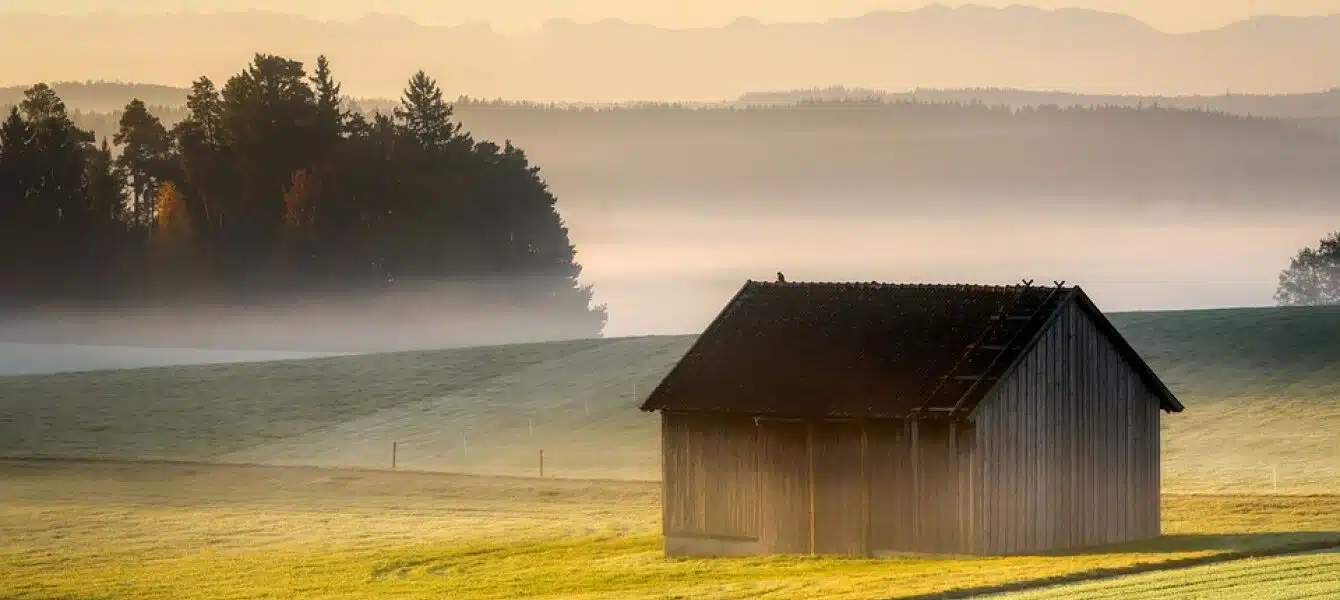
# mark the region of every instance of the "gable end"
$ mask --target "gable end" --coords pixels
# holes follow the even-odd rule
[[[1185,408],[1152,368],[1129,343],[1110,320],[1097,307],[1082,289],[1076,286],[1071,294],[1048,317],[1046,322],[1021,349],[999,379],[995,380],[983,397],[982,405],[994,398],[996,389],[1008,380],[1034,351],[1041,340],[1045,338],[1068,307],[1074,305],[1114,348],[1126,363],[1139,377],[1144,385],[1159,398],[1161,410],[1171,413],[1181,413]],[[971,411],[975,416],[980,404]]]

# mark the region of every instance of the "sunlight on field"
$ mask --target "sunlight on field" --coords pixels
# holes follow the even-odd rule
[[[1276,546],[1330,537],[1339,542],[1340,497],[1171,497],[1166,504],[1166,539],[1086,554],[1011,558],[853,560],[791,557],[703,560],[664,559],[659,551],[659,486],[647,483],[525,479],[310,469],[0,461],[0,573],[0,597],[32,599],[80,597],[195,598],[292,597],[317,598],[740,598],[890,598],[957,588],[984,586],[1231,551]]]
[[[1194,557],[1340,541],[1340,347],[1334,342],[1340,310],[1240,310],[1115,315],[1114,321],[1182,399],[1188,411],[1164,417],[1164,539],[1088,553],[1013,558],[848,560],[801,557],[669,561],[661,556],[659,486],[652,482],[559,480],[559,478],[659,479],[659,422],[636,407],[694,340],[691,336],[610,339],[257,363],[0,377],[0,454],[212,461],[384,469],[390,467],[394,443],[399,472],[295,468],[0,460],[0,598],[383,598],[833,598],[869,600],[1042,580]],[[1180,570],[1187,576],[1145,574],[1106,582],[1127,591],[1085,595],[1097,582],[1030,592],[1029,600],[1121,597],[1142,600],[1165,588],[1195,599],[1236,600],[1221,588],[1195,588],[1201,580],[1274,581],[1300,596],[1320,590],[1309,573],[1333,564],[1326,554],[1271,563],[1235,562],[1242,571]],[[537,476],[542,449],[547,479],[493,478],[461,474]],[[1251,594],[1252,600],[1287,597],[1274,589]]]
[[[1272,558],[1252,559],[1202,567],[1129,576],[1114,580],[1077,584],[1051,589],[988,597],[984,600],[1159,600],[1166,598],[1230,600],[1290,600],[1304,598],[1340,598],[1340,554],[1332,550],[1302,555]]]

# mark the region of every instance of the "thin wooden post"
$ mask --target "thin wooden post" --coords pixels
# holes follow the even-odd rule
[[[392,457],[392,462],[391,466],[392,470],[396,470],[397,458],[398,442],[393,440]]]
[[[539,475],[542,479],[544,476],[544,452],[541,448],[539,451]]]

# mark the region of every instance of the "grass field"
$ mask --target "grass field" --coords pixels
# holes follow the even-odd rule
[[[1169,496],[1165,501],[1166,539],[1088,553],[1004,558],[851,560],[799,557],[692,560],[662,558],[658,539],[659,489],[654,483],[536,479],[318,469],[101,463],[0,461],[0,597],[30,600],[81,598],[194,599],[269,598],[449,598],[457,600],[520,598],[770,598],[876,599],[912,597],[955,589],[980,588],[1240,551],[1323,541],[1340,544],[1340,497]]]
[[[1340,331],[1338,309],[1250,310],[1117,314],[1112,318],[1186,403],[1188,412],[1166,417],[1164,539],[1084,553],[1010,558],[850,560],[796,557],[669,561],[660,554],[658,485],[658,460],[657,421],[635,407],[692,341],[692,337],[647,337],[255,363],[0,377],[0,454],[244,462],[329,467],[311,468],[70,461],[0,460],[0,598],[444,598],[917,598],[953,590],[987,593],[1233,553],[1340,543]],[[1001,600],[1174,597],[1236,600],[1222,582],[1238,581],[1254,600],[1340,596],[1340,586],[1326,587],[1314,573],[1334,565],[1333,553],[1235,562],[998,595]],[[350,469],[388,467],[394,440],[401,470],[534,475],[543,449],[547,479]],[[618,481],[557,479],[553,476],[622,479]]]
[[[0,378],[0,454],[151,458],[379,468],[390,467],[392,443],[397,442],[400,468],[489,474],[536,475],[543,449],[547,476],[652,479],[658,478],[658,421],[635,407],[691,344],[692,336],[611,339],[259,363],[156,368]],[[1176,492],[1340,493],[1340,359],[1340,307],[1285,309],[1255,309],[1113,314],[1112,319],[1189,407],[1185,413],[1165,417],[1165,489]]]

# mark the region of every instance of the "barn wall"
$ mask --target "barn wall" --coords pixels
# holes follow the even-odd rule
[[[937,422],[881,421],[793,421],[663,413],[663,525],[666,555],[732,555],[766,553],[868,555],[899,553],[966,553],[972,551],[974,430],[966,425]]]
[[[757,447],[757,431],[752,419],[711,415],[691,415],[664,413],[662,417],[663,469],[663,532],[666,539],[666,552],[671,555],[692,554],[724,555],[757,553],[759,533]]]
[[[760,421],[757,427],[759,443],[759,486],[760,542],[764,551],[771,553],[801,554],[809,552],[811,543],[812,469],[810,465],[808,447],[810,432],[806,422]]]
[[[810,442],[813,478],[813,552],[822,554],[866,555],[866,516],[864,512],[868,486],[865,476],[865,453],[862,424],[854,422],[811,422]],[[776,465],[793,470],[793,465]]]
[[[970,425],[931,421],[874,421],[866,423],[871,477],[870,487],[871,551],[877,555],[900,553],[972,553],[973,485],[972,470],[975,439],[974,430]]]
[[[982,478],[975,495],[977,548],[986,553],[1021,553],[1071,548],[1151,538],[1159,535],[1159,399],[1144,386],[1134,368],[1121,356],[1090,319],[1074,302],[1067,304],[1040,341],[1009,378],[983,404],[976,415],[978,456],[974,468]]]

